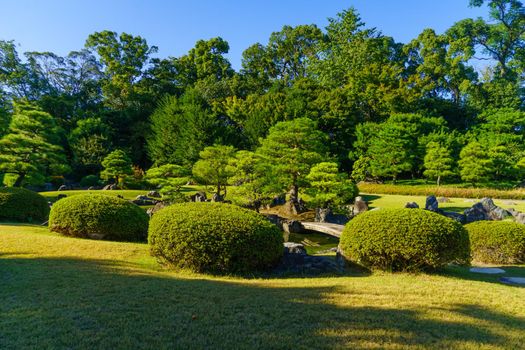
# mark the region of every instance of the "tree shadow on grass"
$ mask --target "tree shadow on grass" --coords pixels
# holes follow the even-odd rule
[[[68,348],[83,349],[106,348],[124,349],[205,348],[237,348],[291,349],[348,347],[353,349],[414,347],[423,348],[448,348],[465,343],[474,346],[521,346],[520,340],[501,329],[517,333],[525,328],[525,319],[492,311],[477,305],[453,305],[444,310],[448,315],[460,317],[426,317],[427,311],[444,312],[429,306],[424,311],[405,308],[339,306],[332,300],[346,300],[358,297],[365,292],[339,287],[290,287],[278,281],[249,281],[222,279],[180,277],[123,266],[110,261],[89,261],[74,259],[24,259],[13,257],[8,259],[0,259],[0,348]]]
[[[504,285],[500,280],[500,278],[505,277],[525,277],[525,266],[491,266],[491,267],[503,269],[506,272],[503,274],[487,274],[470,272],[468,267],[454,266],[450,266],[446,268],[436,272],[439,274],[447,277],[473,281],[492,283],[500,285]],[[521,285],[505,284],[510,287],[523,288],[525,287]]]

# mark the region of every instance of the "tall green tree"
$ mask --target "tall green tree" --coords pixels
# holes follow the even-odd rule
[[[75,128],[71,132],[69,136],[69,144],[73,154],[73,162],[77,171],[83,174],[96,174],[100,172],[103,159],[109,154],[112,148],[111,136],[111,130],[108,125],[103,122],[100,118],[87,118],[78,121]]]
[[[333,162],[322,162],[313,166],[307,176],[310,186],[307,190],[311,197],[311,203],[318,208],[330,208],[352,202],[358,193],[357,188],[353,182],[349,179],[347,174],[339,173],[337,163]]]
[[[463,181],[472,183],[473,184],[488,181],[493,170],[493,165],[491,160],[488,155],[487,150],[478,142],[472,141],[463,148],[460,154],[460,159],[458,163],[460,168],[460,174]]]
[[[58,135],[59,133],[54,118],[31,103],[24,101],[14,102],[14,110],[7,134],[0,139],[0,173],[16,175],[15,187],[21,186],[27,178],[44,180],[47,175],[63,175],[70,170],[65,159]]]
[[[183,186],[187,184],[190,179],[190,173],[189,169],[178,165],[170,164],[166,164],[164,165],[150,168],[145,175],[145,179],[150,183],[160,188],[160,192],[163,196],[163,199],[166,199],[171,202],[183,201],[183,196],[181,192]]]
[[[116,184],[122,187],[124,186],[124,181],[126,176],[133,174],[132,162],[128,155],[123,151],[117,149],[106,156],[102,162],[103,169],[100,174],[100,177],[105,180],[114,179],[115,183]]]
[[[227,190],[226,187],[228,180],[232,175],[231,169],[228,166],[230,160],[235,154],[235,148],[231,146],[216,145],[204,148],[199,154],[200,158],[193,166],[192,172],[196,179],[200,182],[207,185],[215,185],[217,198],[218,200],[222,200],[226,195]]]
[[[427,150],[426,154],[424,158],[424,169],[425,167],[424,175],[425,177],[436,180],[438,186],[440,186],[442,179],[454,175],[454,172],[452,171],[453,161],[454,161],[450,153],[450,150],[436,142],[431,142],[427,144]]]
[[[261,158],[263,163],[267,164],[269,169],[265,177],[267,182],[273,184],[277,190],[284,191],[290,191],[289,209],[293,212],[299,210],[299,187],[307,185],[307,181],[306,177],[312,166],[322,161],[326,155],[327,149],[326,145],[327,137],[325,134],[318,130],[315,122],[307,118],[298,118],[290,121],[280,122],[271,128],[267,137],[261,141],[261,145],[256,152]]]

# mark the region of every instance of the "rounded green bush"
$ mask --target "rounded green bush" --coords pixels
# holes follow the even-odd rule
[[[470,236],[470,243],[473,260],[484,263],[505,264],[521,264],[525,263],[525,225],[516,222],[500,221],[477,221],[469,224],[465,226]]]
[[[45,197],[35,192],[22,188],[5,187],[7,188],[0,188],[0,220],[5,221],[30,222],[42,222],[48,219],[49,211],[49,206]]]
[[[434,269],[452,262],[464,264],[470,262],[469,243],[469,238],[467,233],[460,223],[436,213],[420,209],[404,209],[383,209],[366,212],[357,216],[347,224],[340,238],[340,249],[345,257],[351,261],[368,268],[390,271],[420,271]]]
[[[99,194],[82,194],[64,198],[57,202],[52,206],[49,220],[49,230],[69,236],[84,238],[99,239],[121,241],[145,241],[147,236],[148,224],[149,218],[145,211],[136,205],[121,198]]]
[[[283,237],[278,228],[261,215],[255,212],[232,205],[221,203],[197,203],[176,204],[161,210],[153,216],[150,223],[148,240],[150,245],[152,254],[163,261],[176,267],[187,268],[200,272],[239,273],[266,269],[275,265],[283,254]]]

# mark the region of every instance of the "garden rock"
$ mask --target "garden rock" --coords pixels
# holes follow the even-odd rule
[[[274,214],[265,214],[266,218],[272,223],[277,226],[280,230],[284,230],[283,227],[283,225],[286,221],[286,219]]]
[[[463,214],[458,213],[454,212],[449,212],[441,210],[439,210],[439,213],[443,215],[459,222],[462,224],[466,224],[466,216]]]
[[[415,202],[408,202],[407,204],[406,202],[405,208],[419,209],[419,205]]]
[[[68,190],[68,187],[65,185],[61,185],[58,189],[58,191],[63,191]]]
[[[222,202],[224,201],[224,197],[218,194],[219,193],[214,193],[211,199],[212,202]]]
[[[115,190],[117,189],[117,185],[115,184],[109,184],[105,186],[101,189],[104,190]]]
[[[304,232],[304,228],[300,221],[294,220],[289,220],[291,221],[284,222],[283,225],[283,231],[287,233],[300,233]]]
[[[446,197],[438,197],[437,200],[439,203],[446,203],[450,202],[450,199]]]
[[[315,214],[316,213],[314,221],[316,222],[325,223],[330,223],[342,225],[346,224],[349,220],[348,216],[341,214],[334,214],[330,208],[316,208]]]
[[[164,208],[168,206],[166,203],[162,202],[157,202],[154,207],[147,209],[147,214],[151,217],[157,212]]]
[[[284,254],[296,254],[305,255],[307,254],[306,249],[305,249],[303,244],[291,242],[285,242],[284,245]]]
[[[468,223],[476,221],[485,220],[503,220],[512,215],[510,212],[500,207],[496,206],[491,198],[483,198],[481,201],[475,204],[470,208],[465,210],[464,213],[466,217],[466,222]]]
[[[314,275],[324,273],[339,273],[341,270],[335,262],[330,258],[319,256],[312,256],[307,254],[303,244],[288,242],[284,244],[284,253],[278,266],[272,271],[277,274],[288,273],[298,273],[310,275]]]
[[[430,211],[437,212],[439,211],[439,203],[435,196],[431,195],[430,197],[429,195],[426,199],[425,209]]]
[[[316,208],[315,213],[315,222],[328,222],[327,220],[332,214],[332,210],[329,208]]]
[[[205,193],[203,192],[198,192],[193,195],[190,196],[190,200],[193,202],[205,202],[207,201],[207,197]]]
[[[354,215],[354,216],[364,212],[368,211],[369,208],[367,202],[360,196],[359,196],[355,198],[352,214]]]
[[[157,191],[149,191],[147,195],[148,197],[157,198],[161,198],[161,194]]]
[[[138,195],[135,200],[132,201],[134,204],[142,206],[150,205],[154,205],[157,204],[158,201],[154,199],[147,197],[148,196]]]

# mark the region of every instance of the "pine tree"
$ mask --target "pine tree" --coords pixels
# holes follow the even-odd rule
[[[424,165],[425,169],[424,174],[427,178],[434,179],[437,181],[437,186],[439,186],[443,178],[448,177],[454,175],[454,172],[452,170],[453,160],[450,153],[450,150],[436,142],[430,142],[427,146],[427,150],[426,154],[424,158]]]
[[[111,179],[115,179],[115,183],[122,186],[126,175],[130,175],[133,174],[132,164],[131,160],[125,152],[121,150],[115,150],[106,156],[102,162],[103,170],[100,174],[101,178],[107,180]]]
[[[270,128],[268,136],[261,143],[261,145],[256,152],[261,158],[262,163],[267,165],[269,170],[265,175],[266,183],[272,183],[276,189],[283,191],[290,190],[290,196],[289,207],[291,212],[297,212],[299,208],[298,204],[299,196],[298,198],[299,187],[307,184],[306,177],[312,166],[322,161],[323,155],[326,151],[326,135],[318,130],[315,122],[307,118],[300,118],[289,121],[281,122]]]
[[[473,184],[480,182],[487,181],[490,177],[492,170],[492,162],[488,155],[488,153],[479,142],[469,142],[461,151],[459,163],[460,169],[460,174],[463,181],[470,182]]]
[[[53,117],[35,106],[25,101],[14,102],[14,113],[10,122],[8,132],[0,141],[0,173],[16,175],[14,186],[19,188],[28,178],[39,179],[41,183],[49,175],[61,175],[69,171],[63,150],[59,143],[57,127]]]

